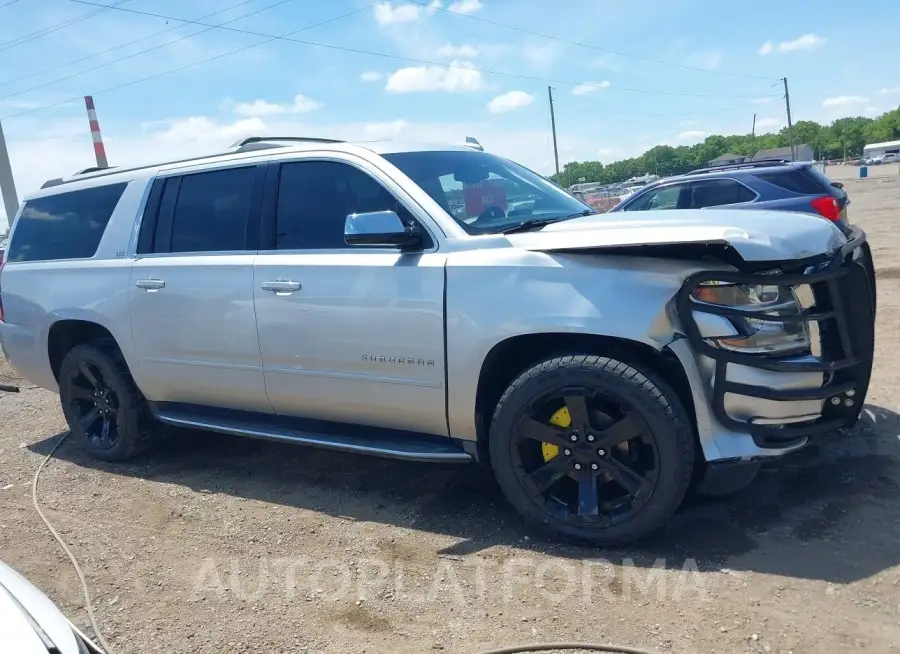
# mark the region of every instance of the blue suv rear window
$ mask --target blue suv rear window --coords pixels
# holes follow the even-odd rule
[[[825,190],[821,182],[815,179],[803,170],[793,168],[789,169],[755,174],[757,178],[792,192],[805,195],[821,195]]]

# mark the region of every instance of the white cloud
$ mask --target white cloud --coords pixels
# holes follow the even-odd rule
[[[766,132],[780,129],[784,124],[782,119],[771,117],[765,117],[756,119],[756,133],[761,134]]]
[[[451,43],[447,43],[438,49],[437,54],[442,57],[452,57],[473,58],[477,56],[480,51],[474,46],[466,44],[455,46]]]
[[[688,130],[680,132],[676,135],[675,139],[680,142],[697,141],[709,135],[708,132],[700,130]]]
[[[480,0],[457,0],[449,5],[448,9],[451,11],[464,14],[468,14],[475,13],[484,7]]]
[[[830,107],[845,107],[865,104],[869,102],[868,98],[861,96],[849,96],[845,95],[835,97],[827,98],[822,102],[822,106],[827,108]]]
[[[768,55],[774,52],[785,53],[800,51],[809,51],[826,44],[826,39],[817,35],[809,33],[790,41],[782,41],[776,45],[771,41],[767,41],[762,45],[758,51],[760,55]]]
[[[760,97],[762,98],[757,98],[752,101],[753,104],[767,104],[772,102],[777,98],[773,97]]]
[[[383,75],[381,72],[372,70],[363,72],[360,76],[361,81],[369,83],[378,81],[382,79]]]
[[[507,112],[528,106],[533,102],[534,96],[525,92],[516,90],[497,96],[488,103],[488,110],[492,113],[498,114]]]
[[[884,87],[879,90],[879,93],[885,95],[895,95],[900,94],[900,86],[893,87]]]
[[[394,5],[390,0],[374,5],[374,12],[376,21],[381,25],[398,24],[414,22],[420,19],[423,9],[421,6],[412,4],[400,4]]]
[[[877,116],[882,113],[882,110],[875,106],[869,106],[865,108],[864,113],[866,116],[873,117]]]
[[[602,158],[606,158],[611,157],[616,155],[621,151],[616,147],[613,146],[609,147],[602,147],[597,150],[597,156]]]
[[[606,54],[599,57],[593,62],[593,66],[597,68],[606,69],[615,72],[620,72],[623,67],[619,64],[614,55],[610,54]]]
[[[385,89],[390,92],[399,93],[441,91],[450,92],[468,92],[481,90],[485,85],[482,75],[479,71],[473,69],[471,63],[467,62],[453,61],[450,67],[434,65],[426,65],[399,69],[389,76]]]
[[[321,107],[321,104],[301,94],[296,94],[291,104],[283,104],[273,103],[263,100],[257,100],[247,103],[238,103],[233,108],[234,113],[243,116],[254,117],[296,113],[307,113],[315,110]]]
[[[709,70],[717,68],[721,62],[723,57],[722,51],[718,50],[710,51],[698,51],[693,53],[685,60],[685,64],[691,66]]]
[[[603,88],[610,88],[610,81],[603,81],[601,82],[587,82],[574,87],[571,94],[577,96],[585,95]]]
[[[539,68],[545,69],[550,66],[559,54],[559,46],[554,42],[541,44],[527,44],[520,52],[525,58],[534,65]]]

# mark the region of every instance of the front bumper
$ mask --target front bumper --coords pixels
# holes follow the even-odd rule
[[[794,269],[785,266],[776,274],[733,272],[702,272],[688,277],[677,298],[677,308],[684,331],[695,353],[712,367],[710,403],[716,419],[728,430],[750,434],[757,447],[767,449],[784,449],[800,445],[811,435],[853,425],[858,419],[868,389],[874,353],[875,279],[871,252],[862,230],[852,225],[846,245],[828,260]],[[713,280],[752,285],[774,285],[810,288],[813,302],[797,316],[777,316],[759,311],[750,317],[776,322],[806,322],[814,340],[812,357],[771,357],[724,350],[710,344],[702,334],[695,313],[710,313],[725,317],[748,317],[747,310],[693,302],[691,295],[699,284]]]

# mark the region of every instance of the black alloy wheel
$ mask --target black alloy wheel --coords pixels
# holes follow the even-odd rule
[[[657,376],[616,360],[592,355],[571,355],[542,361],[520,375],[509,387],[496,407],[490,434],[491,463],[504,494],[528,522],[564,538],[599,545],[614,545],[633,541],[661,528],[682,502],[694,469],[694,435],[688,415],[674,392]]]
[[[657,448],[653,435],[637,410],[625,401],[598,389],[586,386],[570,386],[551,390],[532,399],[526,406],[514,432],[513,462],[527,492],[532,500],[556,518],[574,524],[611,525],[627,521],[644,506],[655,490],[659,476]],[[551,418],[562,409],[569,419],[567,426],[552,425]]]
[[[127,365],[116,343],[110,339],[76,345],[68,352],[61,363],[59,375],[59,392],[63,411],[73,436],[94,457],[108,461],[121,461],[147,450],[156,439],[157,430],[145,400],[132,378]]]
[[[78,422],[83,430],[85,436],[94,449],[109,449],[114,447],[119,437],[119,412],[120,404],[118,396],[108,380],[104,377],[103,370],[93,362],[81,361],[78,365],[68,370],[69,397],[72,415]]]

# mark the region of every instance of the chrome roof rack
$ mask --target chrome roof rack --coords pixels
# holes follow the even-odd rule
[[[473,149],[480,151],[484,151],[483,147],[478,140],[473,137],[467,136],[465,139],[464,145]]]
[[[241,139],[234,143],[231,147],[235,153],[279,147],[285,147],[281,142],[294,143],[341,143],[345,141],[334,139],[311,137],[279,136],[252,136]]]

